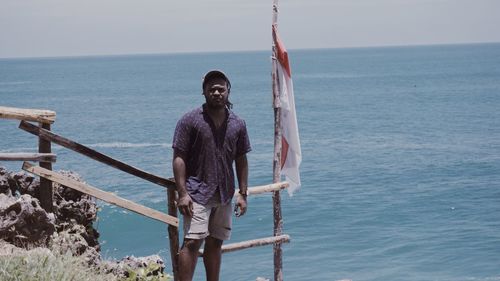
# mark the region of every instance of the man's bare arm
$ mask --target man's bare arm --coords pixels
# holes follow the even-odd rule
[[[236,172],[239,186],[240,194],[238,195],[237,200],[235,207],[236,216],[241,216],[245,214],[247,209],[247,200],[248,176],[248,163],[247,158],[245,154],[236,159],[235,163],[236,165]],[[240,211],[238,213],[238,207]]]
[[[181,214],[186,215],[192,217],[193,211],[193,204],[192,200],[188,194],[186,188],[186,171],[185,156],[178,150],[174,149],[173,164],[172,163],[173,168],[174,176],[179,197],[177,204]]]

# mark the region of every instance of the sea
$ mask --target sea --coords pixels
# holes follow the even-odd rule
[[[304,280],[485,281],[500,280],[500,43],[485,44],[289,50],[303,159],[300,169],[302,185],[292,196],[282,191],[283,232],[291,236],[291,242],[283,245],[283,272],[285,280]],[[203,104],[201,81],[204,72],[214,68],[224,70],[232,82],[231,100],[236,114],[246,120],[253,150],[248,154],[250,187],[272,183],[273,141],[274,136],[270,51],[0,59],[0,105],[23,108],[49,109],[57,112],[56,122],[52,126],[53,132],[146,171],[165,177],[172,177],[172,137],[177,120],[186,112]],[[167,228],[165,224],[118,207],[99,201],[100,210],[95,225],[99,232],[103,257],[110,259],[120,259],[126,255],[142,256],[158,254],[164,258],[167,272],[171,270]],[[166,189],[127,174],[54,144],[53,151],[58,156],[53,170],[69,170],[79,173],[88,184],[166,213]],[[254,280],[258,277],[273,279],[273,246],[264,246],[224,254],[220,280]],[[273,236],[273,211],[271,194],[249,197],[249,209],[245,216],[234,219],[231,243]],[[0,124],[0,152],[37,152],[37,138],[17,128],[20,121],[1,119]],[[20,171],[22,162],[0,162],[11,171]],[[194,280],[205,280],[203,264],[200,259]]]

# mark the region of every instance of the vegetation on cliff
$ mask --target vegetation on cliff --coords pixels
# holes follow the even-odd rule
[[[40,207],[38,199],[39,182],[37,178],[23,172],[13,173],[0,166],[0,280],[51,280],[67,280],[78,281],[95,280],[160,281],[171,280],[170,275],[164,273],[165,266],[162,259],[157,255],[139,258],[129,256],[117,261],[103,260],[100,255],[99,234],[92,224],[97,218],[98,208],[94,198],[64,186],[54,184],[54,213],[48,213]],[[83,181],[78,175],[72,172],[62,171],[62,173],[77,180]]]

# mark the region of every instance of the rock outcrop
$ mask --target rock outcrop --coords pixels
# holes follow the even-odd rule
[[[21,247],[24,245],[45,245],[48,241],[49,237],[55,232],[55,220],[53,215],[49,214],[41,208],[37,199],[25,194],[18,197],[8,196],[4,194],[0,194],[0,238],[17,246]]]
[[[103,261],[100,255],[99,234],[93,225],[97,218],[98,209],[94,198],[70,188],[56,183],[53,184],[53,207],[54,213],[47,213],[40,205],[38,199],[39,179],[25,172],[10,172],[0,166],[0,244],[2,249],[0,256],[37,247],[46,250],[56,251],[62,254],[70,253],[75,256],[81,256],[88,265],[94,266],[114,275],[124,277],[128,277],[132,274],[139,277],[138,272],[145,276],[162,276],[165,268],[163,260],[157,255],[137,258],[131,255],[117,261]],[[70,171],[57,171],[82,183],[83,181],[79,175]]]
[[[98,239],[99,235],[97,231],[93,226],[97,213],[97,206],[95,201],[92,197],[54,183],[53,202],[54,213],[48,213],[40,207],[38,197],[40,181],[26,172],[9,172],[0,166],[0,239],[21,247],[47,245],[50,237],[55,231],[59,232],[79,226],[78,229],[86,230],[73,233],[82,237],[88,246],[98,251],[99,247]],[[76,180],[83,181],[76,173],[64,171],[59,172]],[[82,253],[81,249],[78,254]]]

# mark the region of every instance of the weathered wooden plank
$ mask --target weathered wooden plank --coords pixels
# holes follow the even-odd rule
[[[226,253],[244,249],[260,246],[263,246],[278,243],[288,243],[290,240],[290,236],[285,234],[283,234],[283,235],[257,239],[240,242],[224,245],[222,247],[222,253]],[[199,250],[199,256],[203,256],[203,250]]]
[[[48,212],[53,212],[53,186],[51,181],[45,178],[40,178],[40,191],[39,196],[40,204],[43,209]],[[51,153],[51,142],[46,140],[39,137],[39,153]],[[39,166],[48,170],[52,170],[52,162],[39,162]],[[51,124],[39,123],[39,128],[44,129],[50,132]]]
[[[69,139],[63,137],[38,127],[28,122],[22,121],[19,126],[19,128],[52,142],[79,153],[97,161],[108,165],[122,171],[133,175],[164,187],[171,188],[175,188],[175,182],[144,171],[120,161],[103,154]]]
[[[54,123],[56,116],[56,112],[48,110],[32,109],[26,109],[0,106],[0,118],[10,119],[23,120],[38,122],[50,124]]]
[[[81,182],[79,182],[66,176],[60,174],[31,164],[25,161],[23,165],[23,170],[35,174],[39,176],[66,186],[94,197],[109,203],[132,211],[137,213],[163,222],[173,226],[178,227],[178,218],[174,217],[125,199],[108,192],[103,191],[97,188]]]
[[[56,162],[56,154],[50,153],[0,153],[0,161],[27,161],[46,162]]]

